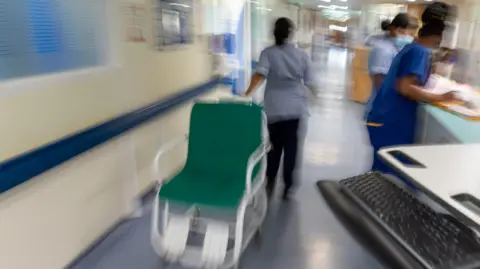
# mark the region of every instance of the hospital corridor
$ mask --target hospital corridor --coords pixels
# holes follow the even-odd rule
[[[0,151],[0,269],[471,269],[480,268],[480,176],[477,162],[480,157],[480,46],[480,2],[472,0],[300,0],[0,0]]]
[[[361,118],[363,109],[361,105],[346,101],[348,77],[347,71],[348,54],[345,49],[333,48],[323,52],[325,62],[316,62],[317,74],[325,86],[320,97],[310,104],[311,116],[308,121],[299,191],[291,201],[284,203],[278,195],[271,203],[263,228],[260,242],[253,241],[242,258],[240,268],[275,268],[279,269],[298,268],[334,268],[355,269],[360,264],[366,268],[383,268],[370,254],[351,238],[332,214],[314,186],[319,179],[341,179],[360,174],[368,170],[370,150],[365,142],[368,138]],[[123,224],[84,257],[70,268],[81,269],[131,268],[146,269],[161,268],[159,259],[151,248],[149,236],[150,226],[149,208],[152,202],[147,201],[145,211],[146,215]],[[320,66],[327,66],[322,72]],[[183,268],[172,266],[166,268]],[[335,76],[335,79],[327,79]]]

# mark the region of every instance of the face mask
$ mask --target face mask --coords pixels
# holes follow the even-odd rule
[[[414,38],[411,36],[406,35],[403,35],[395,37],[394,42],[395,46],[400,50],[401,49],[405,46],[413,42]]]

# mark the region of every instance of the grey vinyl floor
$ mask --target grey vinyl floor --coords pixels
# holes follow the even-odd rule
[[[361,121],[363,109],[361,105],[353,103],[347,100],[349,76],[348,67],[350,56],[346,50],[332,48],[321,51],[316,51],[314,57],[319,79],[322,86],[319,96],[311,101],[311,116],[308,121],[299,187],[294,199],[286,203],[277,198],[272,201],[264,226],[263,235],[261,244],[253,243],[248,247],[241,260],[241,269],[375,269],[386,268],[373,255],[362,247],[347,231],[333,215],[315,187],[315,182],[322,179],[339,179],[360,174],[368,170],[371,160],[371,154],[365,130]],[[150,246],[149,235],[150,218],[148,213],[143,217],[124,223],[85,256],[73,265],[70,269],[161,269],[161,263]],[[173,265],[167,268],[176,269],[182,268]]]

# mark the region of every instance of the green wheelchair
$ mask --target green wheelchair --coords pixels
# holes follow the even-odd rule
[[[188,142],[188,155],[183,169],[170,180],[162,183],[154,200],[151,227],[151,243],[155,251],[166,264],[176,263],[189,268],[238,268],[240,257],[253,238],[259,233],[266,214],[268,201],[265,190],[266,155],[270,147],[266,125],[266,119],[262,107],[250,103],[230,101],[195,103],[191,112],[189,133],[181,142]],[[158,158],[174,148],[180,141],[169,144],[160,150],[155,161],[158,166]]]

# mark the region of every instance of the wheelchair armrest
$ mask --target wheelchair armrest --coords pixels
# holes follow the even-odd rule
[[[271,143],[267,140],[266,140],[251,154],[248,160],[247,166],[246,187],[246,191],[249,195],[251,192],[251,186],[252,176],[253,170],[255,167],[262,159],[268,152],[271,148]]]
[[[184,136],[171,140],[160,148],[155,156],[153,163],[154,170],[157,175],[159,172],[159,168],[158,166],[160,158],[164,156],[164,155],[177,147],[182,144],[188,141],[188,134],[185,134]]]

